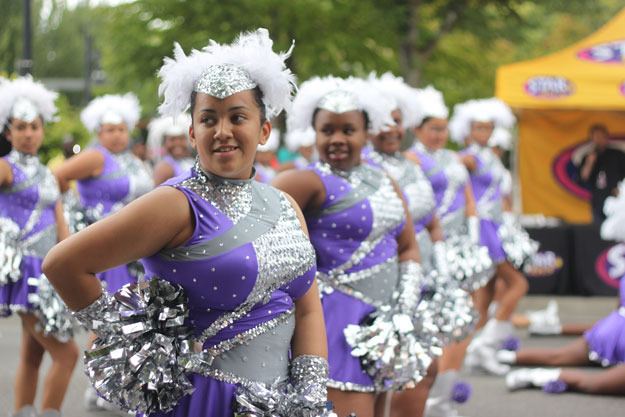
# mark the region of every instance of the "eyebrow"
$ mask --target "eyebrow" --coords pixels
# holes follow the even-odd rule
[[[247,106],[243,105],[239,105],[237,106],[229,107],[227,111],[230,112],[243,109],[247,109]],[[200,112],[216,113],[216,110],[209,108],[203,108],[205,109],[200,109]]]

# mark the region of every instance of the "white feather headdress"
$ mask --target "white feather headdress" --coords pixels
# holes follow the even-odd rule
[[[210,39],[209,45],[200,50],[193,50],[187,57],[179,43],[174,43],[174,58],[164,58],[164,64],[158,72],[161,82],[159,89],[159,95],[163,97],[163,102],[158,109],[162,115],[174,115],[184,112],[189,108],[191,95],[197,82],[211,66],[229,64],[244,70],[258,86],[263,94],[263,99],[269,119],[276,116],[283,110],[289,107],[292,93],[295,87],[295,77],[290,70],[286,67],[285,60],[290,56],[292,48],[285,52],[275,53],[272,48],[273,44],[266,29],[261,28],[253,32],[242,33],[232,44],[219,44]]]
[[[273,128],[266,143],[263,145],[258,144],[257,151],[264,152],[275,152],[278,150],[280,143],[280,129]]]
[[[93,99],[81,113],[80,117],[82,122],[89,131],[94,132],[98,131],[103,121],[103,118],[115,115],[126,124],[129,131],[133,130],[140,117],[141,108],[137,97],[133,93],[128,93],[123,95],[106,95]]]
[[[496,127],[493,132],[487,144],[491,147],[498,147],[505,150],[510,150],[512,146],[512,136],[511,132],[507,129],[502,127]]]
[[[517,121],[510,108],[502,101],[496,98],[470,100],[466,102],[458,104],[454,107],[454,113],[449,125],[450,135],[453,141],[462,145],[470,133],[471,123],[475,121],[486,122],[493,122],[496,127],[501,127],[507,129],[511,129]]]
[[[414,111],[414,102],[416,98],[416,91],[404,82],[402,77],[396,76],[389,72],[387,72],[378,77],[375,73],[371,73],[368,78],[368,81],[385,95],[390,97],[394,101],[396,106],[402,113],[402,123],[405,128],[414,128],[418,119],[418,112]]]
[[[309,127],[303,130],[291,130],[287,132],[285,140],[287,148],[293,152],[297,152],[300,147],[305,147],[314,146],[316,139],[316,133],[312,127]]]
[[[148,130],[147,143],[149,148],[155,151],[159,150],[163,145],[163,141],[166,136],[179,136],[184,135],[188,137],[189,132],[189,128],[191,124],[191,118],[189,114],[184,113],[174,117],[170,116],[165,116],[152,119],[148,125]]]
[[[345,92],[353,97],[357,109],[366,113],[369,120],[369,133],[376,135],[386,127],[395,124],[390,114],[395,108],[395,102],[390,100],[366,81],[362,79],[352,77],[345,79],[330,76],[322,78],[315,77],[303,83],[300,87],[288,116],[287,125],[289,130],[305,130],[312,126],[314,112],[322,100],[331,93],[338,92]]]
[[[625,181],[622,181],[618,187],[618,193],[617,197],[611,196],[606,199],[603,210],[607,217],[601,226],[601,238],[608,240],[613,240],[625,242]]]
[[[447,119],[449,115],[449,111],[445,103],[443,94],[431,85],[421,89],[414,89],[410,110],[412,114],[411,118],[415,127],[420,126],[426,118],[430,118]]]
[[[15,104],[20,100],[26,100],[35,107],[38,113],[43,119],[46,122],[54,121],[57,110],[55,102],[59,94],[48,89],[41,83],[34,80],[29,74],[25,76],[12,80],[3,80],[0,84],[0,129],[5,126],[8,121],[11,117],[12,110]]]

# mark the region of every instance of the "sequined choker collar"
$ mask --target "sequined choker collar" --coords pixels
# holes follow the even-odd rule
[[[430,155],[433,155],[437,153],[439,151],[437,150],[431,150],[427,148],[424,144],[417,140],[417,141],[415,145],[419,150],[426,153]]]
[[[361,163],[348,171],[341,170],[333,167],[328,163],[323,161],[318,161],[319,166],[321,170],[326,172],[331,173],[347,180],[353,179],[356,175],[357,177],[360,172],[362,172],[363,164]]]
[[[22,165],[39,165],[39,159],[38,155],[34,155],[23,153],[14,149],[8,154],[8,158],[13,162],[18,163]]]
[[[198,159],[197,158],[194,166],[193,170],[201,183],[208,183],[216,185],[224,185],[228,184],[235,185],[243,185],[251,183],[254,179],[256,175],[256,171],[253,166],[251,175],[249,179],[233,179],[221,177],[206,171],[202,168]]]

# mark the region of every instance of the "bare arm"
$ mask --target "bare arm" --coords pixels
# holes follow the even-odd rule
[[[477,159],[472,155],[460,155],[460,159],[461,161],[465,166],[469,172],[472,172],[476,170],[477,166]]]
[[[57,241],[59,242],[65,239],[70,235],[68,227],[65,219],[62,202],[58,200],[55,206],[55,216],[57,235]]]
[[[595,164],[597,155],[594,151],[587,155],[582,166],[582,168],[580,174],[582,181],[587,182],[589,179]]]
[[[101,287],[95,273],[151,255],[166,247],[176,247],[186,241],[193,233],[193,218],[186,197],[179,191],[169,187],[161,187],[136,200],[118,212],[94,224],[61,242],[50,251],[44,260],[43,271],[71,310],[79,310],[93,303],[101,294]]]
[[[104,156],[99,152],[93,149],[90,149],[72,157],[57,168],[53,172],[57,179],[60,189],[62,193],[66,192],[69,188],[69,182],[73,180],[78,180],[92,177],[100,175],[104,167]]]
[[[327,358],[327,349],[326,334],[324,318],[318,290],[316,280],[314,280],[312,285],[305,294],[296,301],[296,309],[295,313],[296,323],[295,330],[292,341],[293,357],[304,355],[313,355]],[[304,233],[308,236],[308,233],[304,217],[301,212],[294,199],[290,195],[286,194],[296,212]]]
[[[430,235],[432,242],[436,242],[444,240],[442,227],[438,216],[434,215],[431,221],[427,226],[428,231]]]
[[[310,212],[320,207],[325,199],[325,189],[320,179],[314,172],[306,170],[298,171],[294,170],[290,170],[278,174],[272,181],[272,185],[288,194],[304,212]]]
[[[477,212],[475,200],[474,196],[470,182],[465,185],[465,196],[466,204],[465,213],[466,217],[477,216]]]
[[[11,167],[8,162],[0,158],[0,187],[8,187],[12,185],[13,181],[13,173]]]
[[[168,163],[164,161],[160,161],[154,169],[153,177],[155,185],[158,185],[171,178],[174,176],[174,171],[172,167]]]

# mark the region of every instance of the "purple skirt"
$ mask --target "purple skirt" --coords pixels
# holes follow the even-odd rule
[[[43,260],[40,258],[28,256],[23,256],[20,268],[20,274],[21,278],[15,282],[0,287],[0,317],[4,317],[9,316],[13,313],[22,312],[32,312],[37,309],[29,300],[29,294],[33,294],[37,292],[37,286],[28,285],[28,278],[39,278],[42,273],[41,267]]]
[[[97,276],[106,286],[106,290],[109,294],[113,294],[123,287],[125,285],[131,283],[136,283],[137,279],[130,273],[128,268],[125,264],[120,266],[116,267],[97,274]]]
[[[604,318],[600,320],[589,330],[585,332],[584,336],[589,348],[589,356],[591,360],[606,366],[618,364],[625,362],[625,307],[621,307]]]
[[[174,409],[166,413],[153,413],[148,416],[152,417],[234,417],[233,404],[237,385],[220,381],[213,378],[195,374],[189,374],[189,379],[196,389],[191,395],[183,397]],[[143,416],[139,413],[137,417]]]
[[[326,328],[328,348],[329,376],[330,382],[328,387],[349,391],[355,391],[372,392],[374,387],[372,378],[363,370],[359,359],[351,354],[352,347],[347,343],[343,331],[350,324],[361,324],[376,308],[339,291],[336,290],[330,294],[324,294],[321,301],[323,309]],[[351,388],[344,386],[345,383],[358,385]]]
[[[499,225],[492,220],[480,219],[480,244],[487,247],[488,251],[494,265],[502,263],[506,260],[506,254],[503,248],[501,240],[498,234]]]

